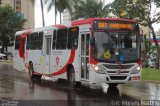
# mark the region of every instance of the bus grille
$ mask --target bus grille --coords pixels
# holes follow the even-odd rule
[[[127,76],[110,76],[110,79],[113,80],[125,80]]]
[[[103,66],[109,69],[123,69],[121,68],[126,69],[128,69],[132,67],[133,66],[135,66],[133,64],[127,65],[122,64],[124,65],[115,64],[117,65],[107,64],[103,64]]]
[[[107,71],[108,73],[115,74],[118,72],[116,71]],[[129,73],[129,71],[120,71],[120,73]]]

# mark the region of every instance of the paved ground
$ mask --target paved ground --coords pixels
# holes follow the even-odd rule
[[[91,89],[87,86],[83,86],[75,89],[68,87],[67,83],[64,81],[59,82],[57,81],[53,81],[49,79],[43,77],[41,81],[36,81],[32,82],[29,77],[28,73],[20,71],[15,70],[12,65],[0,65],[0,97],[1,101],[0,106],[54,106],[95,106],[99,105],[108,106],[136,106],[140,104],[141,102],[141,106],[143,104],[153,102],[155,104],[152,106],[156,105],[159,106],[160,104],[160,84],[158,83],[141,82],[135,83],[131,83],[120,85],[117,87],[111,88],[107,86],[109,85],[103,84],[103,90],[99,87],[95,86],[91,86]],[[152,100],[158,100],[156,101],[150,101]],[[147,105],[145,106],[150,106],[151,104]]]

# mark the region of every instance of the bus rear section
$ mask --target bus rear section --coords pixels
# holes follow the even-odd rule
[[[25,70],[25,47],[26,37],[29,32],[28,30],[23,30],[25,31],[20,31],[16,32],[15,36],[15,40],[13,50],[14,50],[13,53],[13,58],[14,68],[15,68],[20,71]]]

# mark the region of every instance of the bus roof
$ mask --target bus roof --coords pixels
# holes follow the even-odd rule
[[[86,24],[91,24],[94,22],[92,21],[99,20],[104,20],[108,21],[106,20],[111,21],[121,21],[134,22],[138,22],[136,20],[132,20],[119,18],[86,18],[88,19],[77,20],[72,22],[71,25],[74,26]]]
[[[23,33],[29,31],[27,30],[21,30],[23,31],[18,31],[14,34],[17,35],[21,35]]]
[[[55,25],[54,25],[42,27],[34,29],[32,32],[42,31],[47,30],[59,29],[63,28],[67,28],[67,26],[59,24]]]

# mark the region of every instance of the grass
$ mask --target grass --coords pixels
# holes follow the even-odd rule
[[[149,80],[156,81],[160,81],[160,69],[150,68],[143,68],[142,73],[142,80]]]
[[[13,61],[11,57],[8,57],[8,60],[2,59],[0,59],[0,64],[13,64]]]

